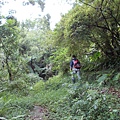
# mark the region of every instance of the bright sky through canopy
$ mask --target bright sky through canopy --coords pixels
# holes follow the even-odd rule
[[[68,4],[65,0],[45,0],[45,8],[43,13],[42,14],[40,6],[36,4],[35,6],[31,5],[29,5],[23,6],[22,2],[25,1],[27,2],[29,0],[4,0],[6,1],[10,2],[9,3],[2,6],[2,7],[1,11],[3,15],[8,15],[8,11],[12,9],[15,10],[16,10],[16,14],[13,15],[17,18],[17,19],[21,21],[27,19],[32,19],[37,18],[40,16],[38,15],[43,15],[49,13],[51,17],[51,28],[55,28],[54,27],[57,22],[59,22],[60,18],[61,18],[60,14],[62,13],[63,14],[67,13],[69,9],[70,10],[72,6],[73,5]]]

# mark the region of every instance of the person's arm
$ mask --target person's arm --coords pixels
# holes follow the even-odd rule
[[[72,70],[73,66],[73,61],[71,59],[70,66],[70,72]]]

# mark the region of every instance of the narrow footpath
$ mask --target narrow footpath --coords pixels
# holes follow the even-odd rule
[[[29,120],[48,120],[48,116],[49,114],[47,109],[43,107],[39,106],[34,106],[34,108],[30,113]]]

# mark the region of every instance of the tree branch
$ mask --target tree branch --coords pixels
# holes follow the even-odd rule
[[[81,1],[80,2],[93,8],[95,9],[97,8],[85,2]]]

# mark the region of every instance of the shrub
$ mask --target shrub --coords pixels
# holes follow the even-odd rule
[[[82,85],[77,84],[72,86],[69,90],[69,94],[68,95],[57,102],[57,106],[53,113],[52,112],[51,117],[55,118],[56,117],[58,118],[54,120],[60,120],[64,119],[71,120],[81,120],[79,119],[86,120],[107,120],[107,119],[111,120],[115,120],[119,119],[119,114],[120,116],[119,109],[119,99],[114,96],[106,94],[103,94],[99,92],[98,88],[95,88],[95,86],[87,83],[85,83]]]

